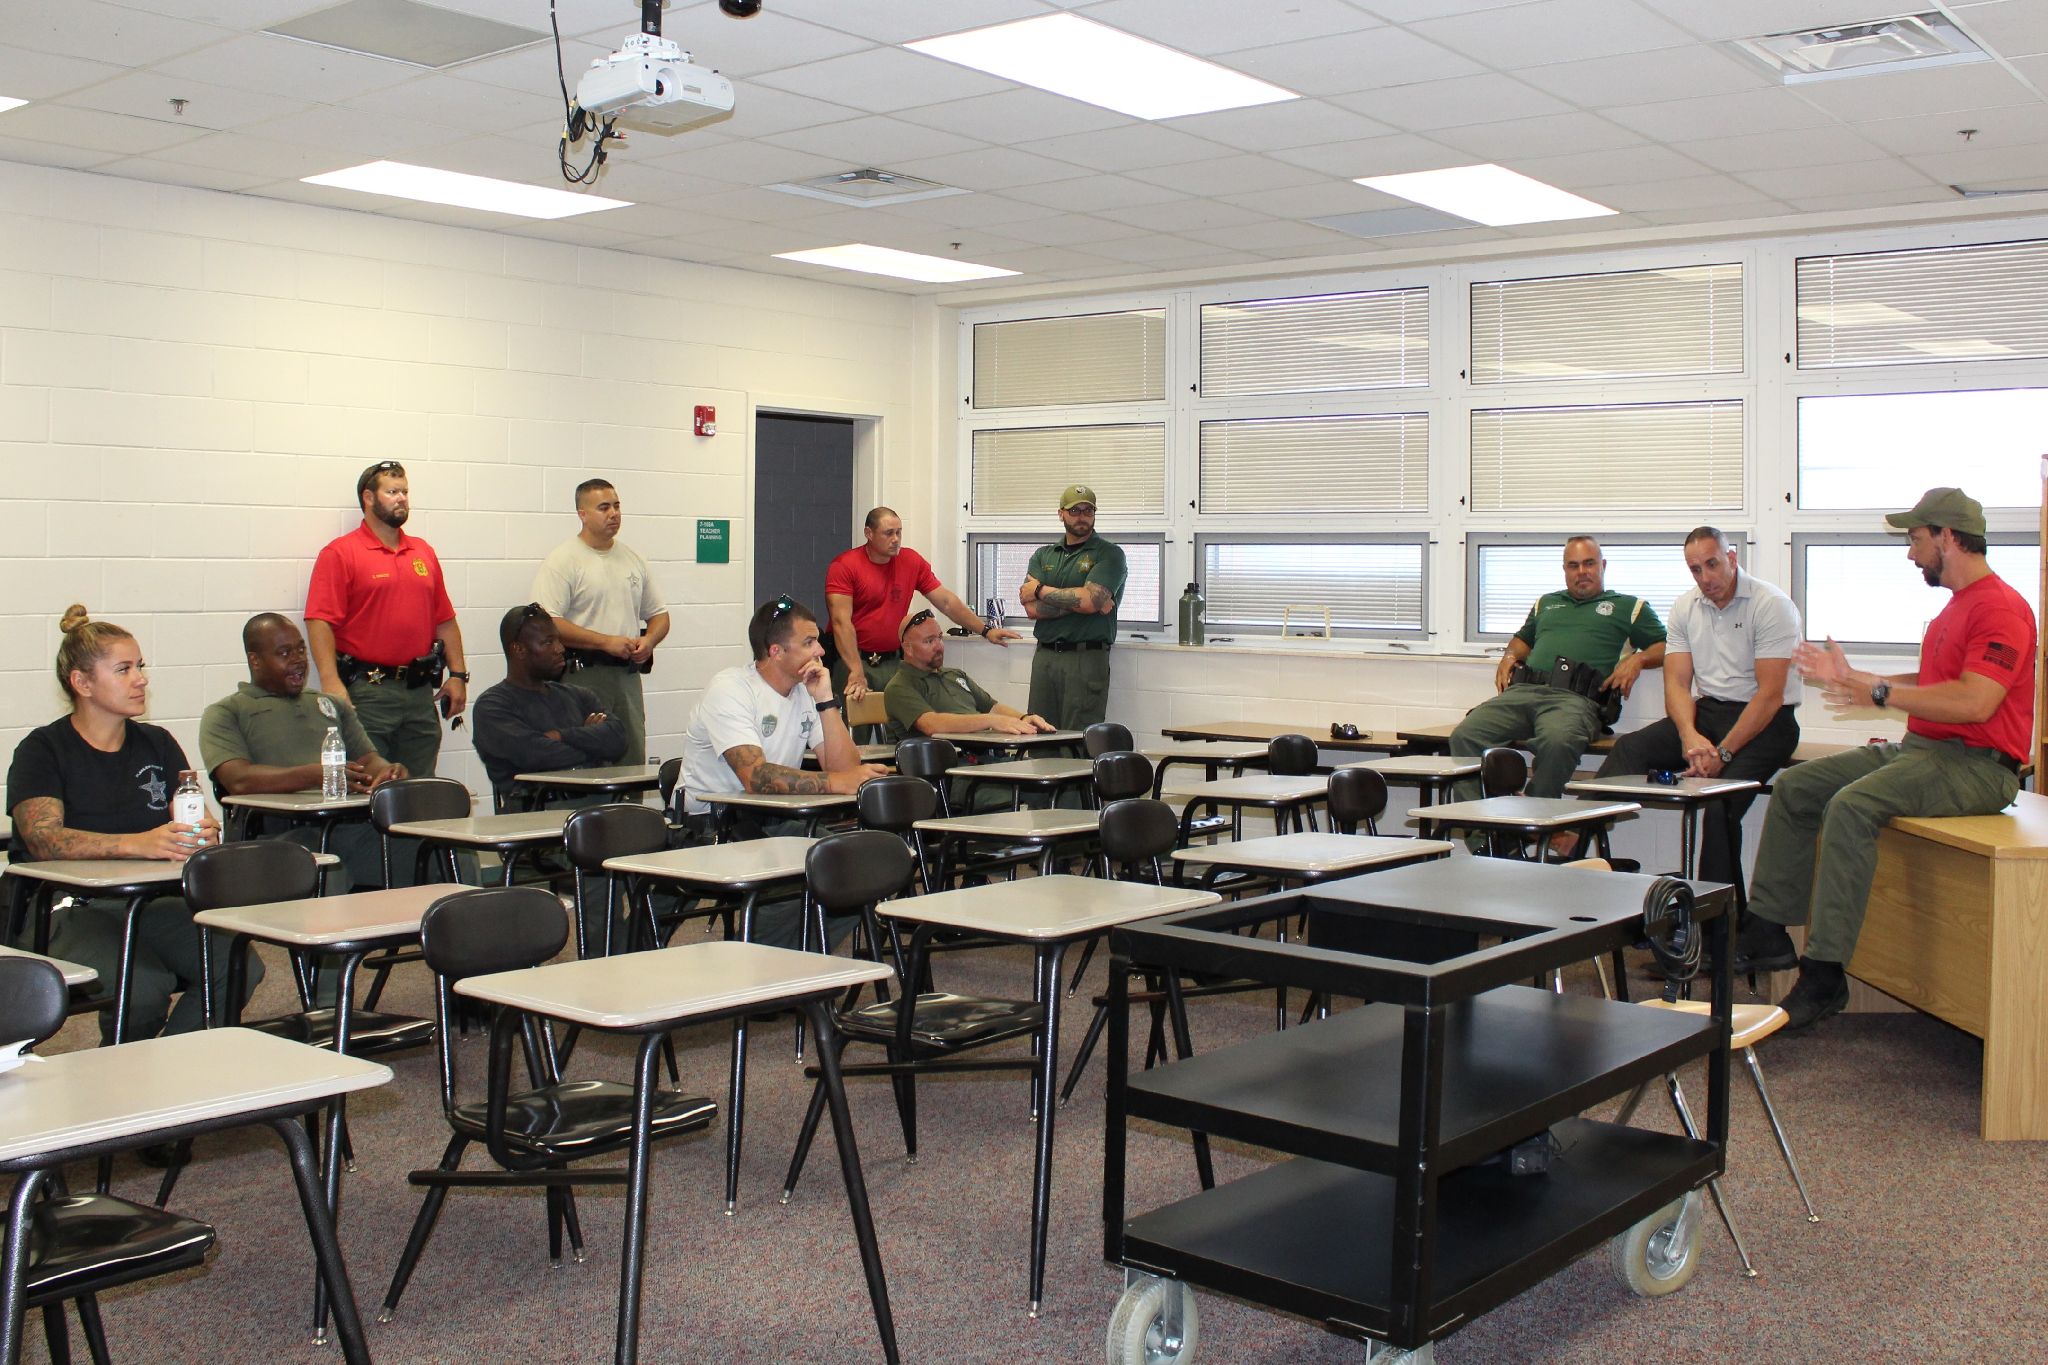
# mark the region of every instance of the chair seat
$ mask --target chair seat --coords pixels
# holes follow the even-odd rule
[[[1739,1050],[1749,1048],[1769,1037],[1783,1027],[1789,1017],[1781,1007],[1772,1004],[1751,1003],[1733,1005],[1731,1013],[1731,1045]],[[1660,1000],[1650,1000],[1639,1003],[1690,1014],[1705,1015],[1711,1011],[1710,1003],[1702,1001],[1667,1002]]]
[[[351,1055],[366,1056],[432,1043],[434,1036],[433,1021],[414,1016],[356,1009],[350,1014]],[[329,1006],[249,1023],[246,1027],[324,1049],[334,1048],[336,1011]]]
[[[911,1040],[914,1047],[942,1052],[977,1046],[1037,1032],[1043,1021],[1043,1010],[1035,1003],[958,995],[946,992],[930,992],[917,995],[911,1023]],[[886,1044],[895,1042],[898,1001],[873,1003],[839,1015],[839,1028],[851,1038]]]
[[[200,1263],[216,1238],[213,1225],[102,1193],[56,1197],[37,1203],[33,1214],[27,1280],[27,1303],[32,1306],[106,1289]]]
[[[629,1144],[633,1127],[634,1093],[631,1086],[609,1081],[566,1082],[509,1096],[505,1121],[507,1142],[513,1148],[536,1155],[578,1157]],[[654,1101],[651,1132],[657,1138],[708,1126],[717,1115],[719,1105],[713,1100],[658,1089]],[[449,1118],[455,1128],[478,1142],[486,1141],[487,1102],[479,1101],[457,1106]]]

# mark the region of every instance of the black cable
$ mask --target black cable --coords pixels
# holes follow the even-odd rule
[[[1694,920],[1695,902],[1691,884],[1676,877],[1657,877],[1646,892],[1643,905],[1643,931],[1654,958],[1665,979],[1665,999],[1678,1000],[1684,984],[1698,976],[1702,961],[1702,937]]]
[[[606,118],[601,123],[575,105],[567,87],[555,0],[550,0],[549,12],[558,76],[564,111],[564,132],[558,143],[558,164],[562,174],[569,183],[586,185],[594,182],[608,155],[606,143],[614,138],[614,119]],[[568,156],[568,147],[594,129],[597,135],[590,158],[580,169],[572,166]]]

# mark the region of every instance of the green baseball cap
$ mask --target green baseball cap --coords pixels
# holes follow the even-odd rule
[[[1095,491],[1085,485],[1074,485],[1066,487],[1061,496],[1060,511],[1068,510],[1078,504],[1086,503],[1092,507],[1098,505]]]
[[[1982,505],[1955,487],[1937,487],[1927,491],[1913,508],[1903,513],[1888,514],[1885,519],[1889,527],[1898,530],[1909,530],[1915,527],[1941,527],[1980,537],[1986,534],[1986,523]]]

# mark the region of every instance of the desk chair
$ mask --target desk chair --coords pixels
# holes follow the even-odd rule
[[[624,1150],[634,1138],[634,1088],[613,1081],[565,1081],[547,1022],[502,1005],[493,1007],[484,1098],[461,1101],[451,1020],[454,984],[466,977],[536,967],[557,956],[569,936],[562,905],[553,894],[536,886],[459,890],[430,905],[420,924],[423,954],[435,974],[442,1109],[453,1134],[437,1168],[411,1172],[408,1181],[427,1190],[378,1318],[390,1322],[452,1187],[536,1186],[546,1190],[550,1265],[560,1266],[562,1234],[566,1228],[575,1261],[585,1257],[573,1195],[573,1184],[626,1184],[626,1168],[570,1171],[570,1162]],[[652,1097],[652,1139],[659,1140],[706,1128],[718,1114],[716,1102],[658,1089]],[[459,1171],[462,1154],[470,1143],[483,1143],[499,1171]],[[510,1075],[515,1036],[523,1046],[531,1088],[514,1092]]]
[[[1285,734],[1273,738],[1268,745],[1268,773],[1277,777],[1316,775],[1320,770],[1319,751],[1314,739],[1302,734]],[[1302,808],[1300,815],[1311,831],[1318,829],[1313,808]],[[1280,829],[1276,813],[1275,832]]]
[[[859,788],[856,799],[857,818],[861,829],[884,831],[899,836],[914,856],[917,870],[917,888],[927,892],[939,889],[930,885],[931,869],[924,833],[915,827],[918,821],[936,818],[941,808],[940,795],[932,783],[919,777],[900,774],[869,780]]]
[[[658,852],[668,847],[669,826],[660,812],[640,804],[620,802],[582,808],[570,815],[564,826],[564,852],[572,872],[577,958],[591,956],[588,930],[589,880],[602,880],[604,927],[599,953],[608,957],[614,950],[614,932],[622,917],[629,926],[629,946],[650,947],[661,944],[650,897],[641,897],[642,918],[635,919],[632,905],[621,906],[622,878],[603,868],[607,859]],[[637,932],[646,935],[637,945],[630,941]]]
[[[941,814],[949,818],[953,813],[950,803],[947,772],[961,763],[959,750],[950,740],[932,736],[912,736],[898,742],[895,760],[898,774],[925,780],[936,790]]]
[[[1383,774],[1368,768],[1349,767],[1337,769],[1330,777],[1327,804],[1334,832],[1357,835],[1362,824],[1367,835],[1378,835],[1377,820],[1385,811],[1388,799],[1388,787]]]
[[[662,761],[657,773],[657,784],[661,808],[667,818],[673,819],[680,814],[675,802],[675,794],[680,781],[684,760],[679,756]]]
[[[1135,749],[1134,737],[1128,727],[1118,722],[1103,721],[1090,724],[1082,733],[1085,755],[1092,760],[1110,753],[1131,751]]]
[[[389,830],[393,824],[422,820],[465,817],[471,813],[472,799],[466,786],[450,778],[424,777],[385,782],[371,793],[370,821],[378,836],[384,886],[396,886],[393,876],[394,839]],[[420,960],[419,952],[408,950],[385,954],[365,962],[374,974],[366,1005],[373,1010],[379,1001],[391,967]],[[422,841],[417,850],[413,875],[414,885],[425,882],[433,850]],[[445,881],[461,881],[455,851],[443,849],[442,866]]]
[[[881,691],[869,691],[858,701],[848,700],[845,704],[845,721],[856,743],[882,743],[889,721],[885,698]]]
[[[201,1264],[215,1239],[215,1229],[209,1224],[105,1194],[69,1195],[58,1175],[46,1197],[36,1199],[28,1211],[25,1288],[27,1308],[41,1308],[50,1360],[64,1363],[70,1360],[69,1333],[62,1305],[74,1300],[94,1365],[109,1365],[110,1358],[97,1302],[98,1293]],[[41,1043],[59,1031],[67,1015],[69,992],[58,969],[48,963],[29,958],[0,958],[0,1038]]]

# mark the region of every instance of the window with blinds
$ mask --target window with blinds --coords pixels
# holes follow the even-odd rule
[[[1428,289],[1410,288],[1345,294],[1210,304],[1200,309],[1200,392],[1205,398],[1428,385]]]
[[[973,336],[973,407],[982,410],[1035,406],[1080,405],[1163,400],[1165,388],[1165,310],[1149,310],[976,324]]]
[[[1476,512],[1666,510],[1686,515],[1741,510],[1744,498],[1744,412],[1739,399],[1693,402],[1476,410],[1471,415],[1471,507]]]
[[[972,585],[971,600],[979,610],[992,597],[1001,599],[1005,620],[1028,629],[1029,624],[1016,597],[1031,558],[1039,548],[1060,538],[1057,526],[1052,533],[1035,539],[976,535],[968,536],[969,562]],[[1162,579],[1164,550],[1163,535],[1108,536],[1126,552],[1127,584],[1117,612],[1120,628],[1158,629],[1164,622]]]
[[[1424,412],[1347,416],[1271,418],[1202,422],[1199,439],[1199,510],[1206,515],[1427,512],[1428,420]]]
[[[1670,375],[1739,375],[1744,367],[1743,267],[1738,263],[1480,283],[1471,286],[1471,383],[1496,384],[1618,379]]]
[[[1909,655],[1917,651],[1929,622],[1951,601],[1949,591],[1929,587],[1907,559],[1902,536],[1793,535],[1793,595],[1802,612],[1806,639],[1832,638],[1846,646],[1882,649]],[[2019,592],[2039,619],[2039,545],[2034,537],[1994,536],[1986,548],[1990,568]]]
[[[1900,509],[1912,506],[1932,482],[1961,487],[1987,507],[2035,507],[2041,498],[2036,466],[2048,429],[2048,389],[2013,389],[1924,393],[1801,397],[1797,402],[1799,506],[1815,510]]]
[[[1415,636],[1425,633],[1427,538],[1416,537],[1336,538],[1265,536],[1198,536],[1196,546],[1210,638],[1226,632],[1278,635],[1285,620],[1290,635],[1322,635],[1325,612],[1334,635]]]
[[[1112,518],[1165,513],[1166,432],[1163,424],[994,429],[973,432],[971,450],[971,513],[976,516],[1031,515],[1046,517],[1057,530],[1056,515],[1061,491],[1070,484],[1084,484],[1097,492],[1099,511]]]
[[[1523,625],[1533,604],[1543,595],[1565,589],[1562,562],[1567,531],[1543,540],[1473,537],[1468,543],[1468,632],[1471,639],[1509,637]],[[1666,621],[1675,600],[1693,585],[1683,557],[1683,530],[1664,537],[1607,537],[1600,542],[1607,565],[1603,585],[1613,591],[1641,598]],[[1730,537],[1740,551],[1743,547],[1739,537]]]
[[[1796,267],[1797,363],[1800,369],[2048,358],[2048,241],[2020,242],[1800,258]]]

